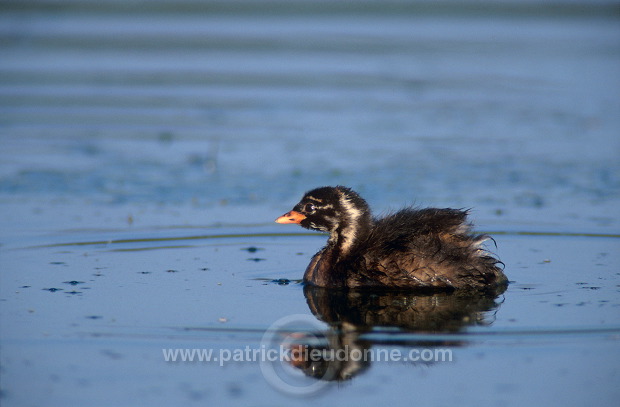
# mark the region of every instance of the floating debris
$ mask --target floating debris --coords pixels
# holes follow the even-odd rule
[[[263,248],[253,247],[255,246],[251,246],[249,247],[240,249],[243,250],[248,251],[250,253],[254,253],[260,250],[264,250]]]
[[[69,284],[74,286],[79,284],[83,284],[85,282],[81,281],[71,280],[73,281],[66,281],[62,283],[67,284]]]
[[[171,273],[177,273],[178,271],[179,270],[169,269],[167,270],[166,271],[166,272]]]
[[[229,322],[228,321],[228,319],[223,317],[219,317],[221,318],[218,318],[218,322],[223,323]]]
[[[279,279],[275,279],[271,281],[271,282],[275,283],[279,285],[287,285],[291,283],[291,280],[285,278],[281,278]]]
[[[263,258],[249,258],[246,260],[251,261],[258,262],[267,260]]]
[[[259,281],[263,282],[262,285],[266,285],[273,284],[273,283],[281,285],[296,284],[300,284],[304,281],[301,279],[293,279],[281,278],[277,279],[269,278],[254,278],[253,280]]]
[[[61,288],[45,288],[43,290],[49,291],[50,292],[54,292],[60,291],[64,290]]]

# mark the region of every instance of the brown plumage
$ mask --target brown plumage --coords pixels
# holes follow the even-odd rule
[[[485,289],[507,284],[506,277],[498,266],[499,261],[490,254],[482,245],[490,236],[473,234],[467,219],[467,210],[429,208],[425,209],[406,208],[381,218],[373,218],[367,203],[355,192],[343,186],[318,188],[308,192],[292,210],[277,219],[277,223],[296,223],[305,228],[329,232],[328,244],[313,257],[305,272],[304,283],[324,287],[387,287],[413,289],[421,291],[450,291],[456,289]]]

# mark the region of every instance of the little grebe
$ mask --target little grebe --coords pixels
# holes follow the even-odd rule
[[[482,289],[493,288],[507,283],[507,279],[498,265],[499,261],[483,248],[483,243],[491,237],[487,235],[476,235],[471,232],[471,225],[466,221],[467,210],[429,208],[425,209],[406,208],[381,218],[373,218],[368,205],[357,193],[343,186],[319,188],[309,191],[291,211],[276,219],[277,224],[296,223],[305,228],[330,233],[327,245],[313,257],[304,274],[304,283],[324,287],[388,287],[414,289],[424,291],[450,291],[456,289]]]

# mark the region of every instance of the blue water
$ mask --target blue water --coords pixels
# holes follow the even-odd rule
[[[425,405],[610,405],[617,398],[620,326],[620,137],[620,7],[615,3],[441,3],[299,2],[4,2],[0,7],[0,263],[1,400],[3,405],[133,405],[140,404],[299,405],[307,403]],[[422,346],[449,346],[456,358],[450,363],[375,362],[341,384],[322,387],[310,399],[275,388],[258,363],[165,363],[163,348],[211,348],[217,350],[260,346],[265,330],[281,318],[299,314],[317,320],[313,333],[330,332],[330,321],[320,321],[298,281],[310,257],[326,238],[272,222],[311,187],[341,183],[361,192],[378,214],[405,204],[470,208],[479,230],[492,234],[512,285],[489,306],[463,316],[457,334],[394,326],[359,334],[373,348],[406,351]],[[433,318],[446,299],[391,298]],[[438,309],[417,308],[435,301]]]

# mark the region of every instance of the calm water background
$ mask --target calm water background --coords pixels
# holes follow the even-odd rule
[[[466,405],[608,405],[619,398],[620,322],[620,4],[603,2],[270,2],[3,1],[0,7],[0,295],[2,405],[147,405],[180,404],[297,405],[309,400],[288,397],[268,386],[255,363],[220,366],[164,363],[161,348],[257,346],[264,330],[281,316],[310,313],[300,286],[269,283],[275,279],[299,279],[311,255],[324,243],[324,236],[285,235],[302,231],[273,224],[273,219],[291,207],[305,190],[319,185],[344,184],[359,190],[379,213],[406,203],[471,208],[481,230],[492,232],[512,283],[489,326],[466,329],[454,363],[429,366],[377,363],[365,373],[310,400],[314,403]]]

